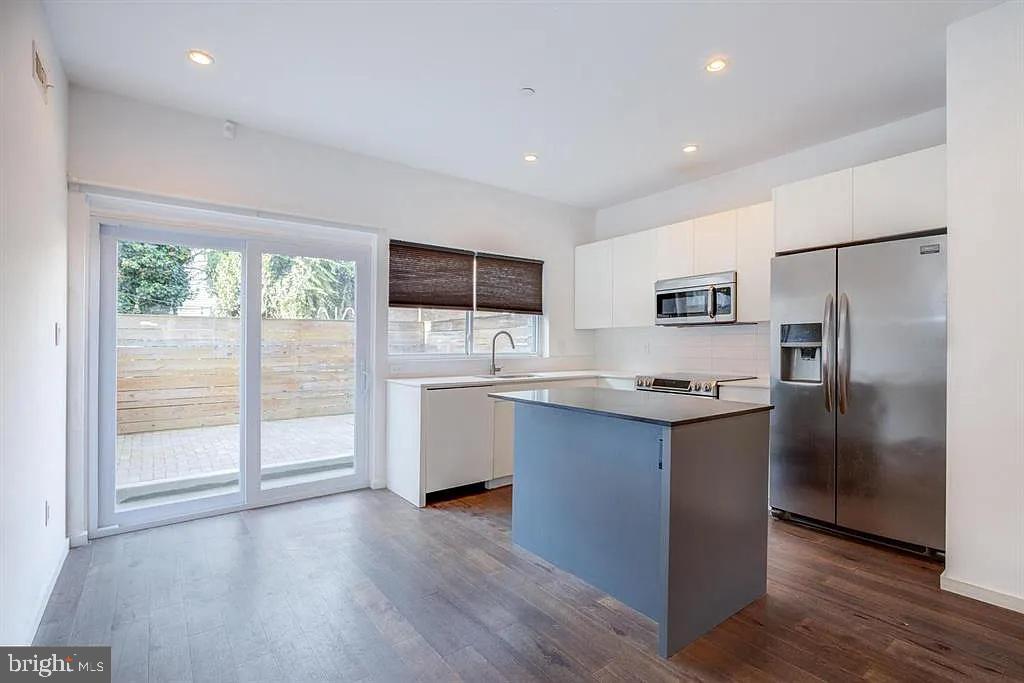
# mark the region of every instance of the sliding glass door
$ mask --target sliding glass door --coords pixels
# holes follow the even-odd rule
[[[361,270],[358,254],[345,254],[268,244],[252,244],[249,252],[252,265],[259,262],[261,289],[250,293],[251,310],[256,310],[255,295],[259,295],[259,447],[258,480],[254,480],[250,495],[259,501],[293,497],[295,491],[311,494],[337,487],[339,483],[368,480],[357,454],[357,444],[364,437],[360,401],[365,382],[363,353],[366,341],[357,311],[361,310],[357,277]]]
[[[120,227],[101,228],[99,359],[99,446],[96,467],[96,531],[143,526],[179,518],[362,487],[369,483],[365,459],[366,328],[368,297],[357,285],[369,268],[369,250],[320,245],[280,244]]]

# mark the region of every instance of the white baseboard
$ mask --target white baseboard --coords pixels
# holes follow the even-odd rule
[[[69,538],[69,544],[71,548],[75,548],[84,546],[88,544],[88,534],[87,530],[72,534]]]
[[[60,559],[52,573],[49,579],[43,594],[43,598],[37,608],[37,612],[33,620],[30,634],[28,636],[28,642],[24,645],[30,645],[41,623],[51,596],[68,555],[69,549],[69,545],[66,538],[65,540]]]
[[[372,480],[370,484],[370,488],[375,490],[380,489],[386,488],[386,480],[382,478]]]
[[[513,482],[513,478],[510,474],[509,476],[493,479],[489,481],[485,482],[485,488],[489,489],[493,489],[511,485]]]
[[[1024,613],[1024,597],[1018,596],[997,591],[947,576],[945,571],[940,577],[940,589],[1021,613]]]

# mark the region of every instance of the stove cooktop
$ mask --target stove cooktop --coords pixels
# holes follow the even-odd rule
[[[751,375],[716,373],[678,372],[658,375],[643,375],[637,376],[635,385],[637,390],[673,393],[714,398],[718,398],[719,383],[755,378]]]

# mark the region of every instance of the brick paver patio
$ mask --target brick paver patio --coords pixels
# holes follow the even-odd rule
[[[117,437],[117,484],[122,485],[199,475],[228,470],[237,470],[240,456],[238,424],[122,435]],[[270,421],[262,423],[261,456],[264,465],[275,465],[322,458],[353,455],[354,451],[354,415],[349,414]]]

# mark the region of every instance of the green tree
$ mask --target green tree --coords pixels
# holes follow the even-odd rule
[[[267,318],[300,319],[342,319],[354,308],[355,292],[355,267],[353,262],[307,257],[296,257],[275,254],[264,256],[262,266],[262,314]],[[239,284],[241,280],[241,256],[236,252],[222,252],[207,261],[207,282],[217,301],[218,314],[234,316],[239,314]]]
[[[189,271],[193,258],[193,251],[186,247],[123,241],[118,247],[118,312],[140,314],[174,314],[191,294]]]
[[[216,301],[217,314],[226,317],[239,317],[240,311],[241,253],[234,251],[218,251],[212,250],[207,254],[206,271],[207,284]]]

